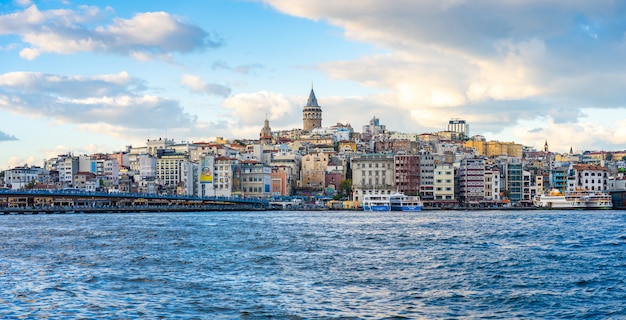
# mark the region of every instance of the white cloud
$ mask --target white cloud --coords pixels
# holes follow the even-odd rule
[[[550,121],[543,122],[541,129],[533,130],[532,126],[537,124],[522,122],[521,126],[517,127],[512,130],[513,135],[519,138],[518,143],[540,147],[547,141],[551,151],[558,152],[567,152],[572,148],[576,150],[624,150],[623,146],[626,144],[626,140],[624,133],[623,125],[626,124],[626,119],[622,119],[614,126],[607,126],[599,123],[587,121],[574,124],[561,124]]]
[[[130,19],[115,18],[111,24],[89,29],[87,23],[104,19],[104,13],[98,7],[82,6],[79,11],[68,10],[64,9],[41,11],[34,4],[24,10],[10,14],[0,15],[0,34],[21,36],[23,41],[31,46],[20,50],[20,57],[31,60],[44,53],[70,54],[80,52],[101,52],[127,55],[140,60],[155,59],[170,60],[173,52],[185,53],[222,46],[222,40],[195,26],[165,12],[154,12],[138,13]]]
[[[590,134],[594,129],[602,139],[587,142],[589,147],[605,138],[616,143],[620,140],[610,139],[617,127],[604,124],[599,127],[585,120],[582,108],[623,110],[626,99],[626,61],[622,58],[626,50],[626,41],[623,35],[623,23],[626,13],[621,4],[608,0],[590,2],[582,0],[541,2],[532,0],[510,1],[457,1],[367,0],[356,2],[342,2],[327,0],[300,2],[281,0],[264,0],[280,12],[317,21],[321,20],[343,29],[346,39],[367,43],[384,50],[385,54],[367,55],[351,61],[328,61],[317,66],[334,79],[349,80],[383,91],[367,98],[372,102],[371,108],[383,106],[389,110],[387,126],[409,131],[417,125],[424,129],[439,125],[438,131],[444,129],[448,119],[459,117],[470,121],[473,132],[508,133],[514,139],[527,141],[523,121],[541,122],[548,118],[558,126],[579,125]],[[563,135],[564,139],[573,140],[574,135]],[[376,110],[363,108],[361,114]]]
[[[225,100],[223,104],[225,108],[233,111],[233,118],[238,119],[240,127],[257,126],[262,126],[265,118],[270,120],[284,118],[289,114],[295,111],[296,105],[287,98],[280,94],[264,91],[254,93],[237,94]]]
[[[213,95],[225,97],[229,96],[231,92],[230,88],[226,86],[218,84],[209,84],[197,76],[188,74],[184,74],[181,79],[181,84],[189,88],[189,90],[195,93],[201,93],[209,95]]]
[[[25,165],[31,166],[34,165],[40,166],[41,164],[40,165],[41,160],[34,157],[35,156],[21,157],[12,156],[8,159],[6,164],[7,168],[12,168]]]
[[[31,4],[33,2],[30,0],[15,0],[16,3],[21,6],[27,6]]]
[[[144,81],[130,76],[125,72],[120,73],[89,77],[56,75],[27,72],[13,72],[0,75],[0,107],[10,112],[30,116],[54,119],[57,123],[96,124],[102,123],[130,127],[147,129],[154,128],[184,128],[193,127],[197,120],[196,116],[186,113],[177,101],[141,93],[146,89]]]

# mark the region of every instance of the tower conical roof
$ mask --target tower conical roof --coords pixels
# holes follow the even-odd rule
[[[308,99],[307,102],[306,106],[310,106],[319,107],[315,94],[313,88],[312,88]]]

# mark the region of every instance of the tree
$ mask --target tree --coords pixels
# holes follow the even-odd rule
[[[352,192],[352,180],[350,179],[345,179],[347,180],[342,180],[340,184],[340,193],[343,197],[344,196],[350,197],[350,196]]]
[[[32,190],[34,187],[36,183],[36,180],[34,179],[30,181],[24,188],[28,190]]]
[[[610,161],[614,160],[613,159],[613,154],[611,152],[607,152],[609,153],[606,153],[605,158],[605,160]]]

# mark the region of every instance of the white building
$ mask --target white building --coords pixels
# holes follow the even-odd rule
[[[614,191],[622,191],[626,190],[626,178],[623,172],[618,172],[617,176],[609,178],[608,185],[608,189]]]
[[[234,181],[233,177],[235,168],[237,168],[238,163],[237,159],[221,156],[214,159],[214,181],[213,185],[214,191],[214,195],[218,197],[228,197],[232,196],[233,185]]]
[[[437,164],[434,170],[434,184],[433,195],[435,201],[446,200],[455,200],[454,194],[455,190],[454,185],[454,168],[452,164]]]
[[[395,190],[394,159],[393,155],[377,154],[365,154],[358,157],[352,158],[351,161],[353,188],[353,199],[356,201],[361,201],[365,195],[379,195],[383,194],[387,195],[392,194]]]
[[[135,151],[140,154],[145,153],[147,153],[153,156],[157,156],[159,150],[163,150],[170,149],[170,147],[174,145],[174,140],[172,139],[164,139],[160,138],[157,140],[147,140],[146,145],[146,147],[140,147]]]
[[[141,178],[143,179],[148,178],[156,178],[157,167],[156,169],[157,162],[156,158],[150,155],[146,154],[138,155],[137,161],[138,167],[137,169]]]
[[[185,155],[171,153],[173,154],[164,155],[156,160],[156,176],[158,184],[164,188],[165,193],[174,194],[177,190],[178,184],[182,181],[181,171],[183,162],[187,161]]]
[[[381,125],[380,122],[379,118],[375,117],[373,117],[369,122],[369,124],[363,126],[363,132],[364,134],[375,135],[383,133],[386,133],[386,127],[385,125]]]
[[[177,193],[180,195],[195,196],[199,194],[198,184],[199,174],[199,164],[187,161],[183,161],[180,163],[181,171],[181,179],[179,183]]]
[[[4,178],[5,184],[13,190],[22,189],[31,183],[36,183],[40,175],[44,174],[45,170],[39,167],[29,167],[25,165],[21,167],[17,167],[10,169],[4,171]]]
[[[608,184],[609,178],[609,173],[606,167],[584,164],[574,164],[569,167],[567,178],[567,191],[577,191],[581,190],[590,191],[606,191],[610,188]]]
[[[500,180],[500,174],[499,170],[495,169],[493,170],[485,170],[484,177],[484,183],[485,187],[484,198],[486,200],[490,200],[497,201],[501,200],[500,193],[501,189]]]
[[[420,136],[416,133],[393,132],[392,132],[389,137],[392,140],[403,140],[414,141],[418,141],[418,136]]]
[[[469,133],[469,124],[467,124],[465,120],[457,119],[451,119],[448,124],[447,127],[447,131],[452,132],[458,133],[466,138],[470,136]]]
[[[59,181],[67,185],[72,186],[73,184],[74,175],[79,171],[79,162],[78,157],[67,157],[62,160],[59,164],[58,168],[59,174]]]

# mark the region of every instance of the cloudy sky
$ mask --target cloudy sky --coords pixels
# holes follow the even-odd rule
[[[273,130],[302,128],[302,110],[312,85],[323,110],[323,126],[349,122],[358,132],[374,115],[392,131],[422,133],[444,130],[450,118],[465,119],[470,125],[470,135],[479,134],[490,140],[511,141],[540,149],[547,139],[552,151],[583,150],[625,150],[626,142],[626,2],[609,0],[510,0],[416,0],[306,1],[277,0],[249,1],[203,0],[173,1],[8,0],[0,2],[0,169],[25,164],[42,165],[44,159],[68,152],[76,154],[119,151],[128,145],[143,145],[147,139],[172,138],[178,141],[209,141],[218,136],[226,138],[257,138],[266,116]]]

